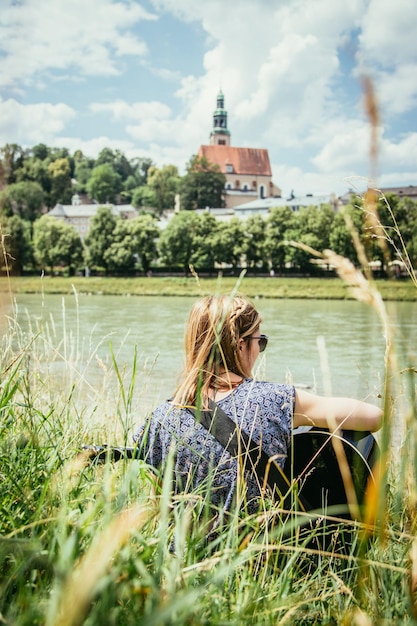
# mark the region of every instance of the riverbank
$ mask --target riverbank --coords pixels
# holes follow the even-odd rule
[[[74,277],[68,278],[44,276],[29,276],[27,277],[0,278],[0,293],[12,293],[13,295],[27,293],[63,294],[80,293],[107,295],[153,296],[182,296],[196,297],[217,292],[230,292],[235,289],[239,281],[237,277],[206,278],[182,277],[175,276],[122,278],[108,277]],[[354,299],[349,287],[342,280],[335,278],[251,277],[243,277],[239,290],[251,298],[302,299]],[[417,289],[411,280],[377,280],[376,284],[384,300],[409,301],[417,301]]]

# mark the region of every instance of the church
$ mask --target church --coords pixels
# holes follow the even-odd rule
[[[224,96],[221,90],[217,97],[217,106],[213,114],[213,125],[210,136],[210,145],[201,145],[198,152],[198,157],[204,157],[212,163],[217,164],[226,178],[226,190],[225,203],[227,209],[258,199],[277,198],[281,197],[281,191],[273,182],[268,150],[261,148],[231,147],[231,135],[227,123],[227,112],[224,106]]]

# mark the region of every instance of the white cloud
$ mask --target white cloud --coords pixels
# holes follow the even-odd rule
[[[147,45],[131,32],[132,27],[141,20],[154,20],[156,16],[146,11],[136,2],[113,2],[109,0],[53,0],[27,0],[23,3],[11,3],[2,10],[0,21],[0,51],[3,55],[0,71],[0,86],[13,86],[22,82],[29,84],[38,79],[38,75],[48,70],[70,70],[75,75],[116,75],[119,71],[115,57],[122,55],[144,56],[147,52]]]
[[[0,100],[0,146],[9,143],[20,143],[24,145],[31,145],[42,142],[47,144],[64,129],[67,123],[75,117],[75,111],[64,103],[55,104],[45,103],[23,105],[12,99]]]
[[[225,94],[233,145],[268,148],[276,184],[290,192],[292,188],[313,193],[327,191],[345,192],[350,176],[366,177],[369,170],[369,129],[360,98],[360,83],[351,78],[366,71],[374,81],[381,112],[379,167],[382,177],[415,173],[416,151],[414,134],[406,132],[405,112],[410,120],[417,104],[417,49],[414,43],[417,13],[414,0],[349,0],[343,3],[332,0],[241,0],[238,4],[215,0],[203,3],[192,0],[152,0],[154,13],[144,11],[139,0],[24,0],[15,8],[10,1],[0,14],[0,52],[5,52],[0,72],[0,85],[8,85],[30,97],[29,88],[43,88],[45,94],[52,83],[50,101],[59,99],[61,108],[50,109],[51,125],[45,124],[47,98],[42,98],[44,115],[35,128],[27,121],[31,110],[15,102],[2,110],[8,114],[0,123],[3,135],[26,144],[41,135],[47,143],[98,153],[103,146],[117,147],[130,156],[149,156],[158,166],[172,162],[181,169],[202,143],[208,142],[216,95],[221,87]],[[176,19],[206,32],[201,73],[190,73],[185,58],[196,53],[176,39]],[[74,111],[64,103],[69,82],[78,79],[87,86],[81,93],[75,138],[60,136]],[[126,54],[137,61],[136,71],[128,75],[135,63],[126,63]],[[108,137],[109,129],[120,134],[120,140]],[[90,120],[88,110],[94,117],[91,129],[86,125]],[[401,137],[396,122],[402,117]],[[162,51],[157,60],[150,55]]]
[[[377,94],[383,115],[400,115],[413,109],[417,104],[417,64],[407,63],[398,67],[392,72],[381,72],[375,73],[374,81]]]
[[[384,174],[404,168],[407,171],[413,171],[412,179],[415,179],[417,174],[416,168],[417,162],[417,132],[411,132],[396,142],[385,138],[382,139],[380,147],[380,158],[381,168],[383,168]]]
[[[93,112],[104,113],[109,112],[116,121],[125,120],[147,120],[151,118],[160,119],[164,120],[170,117],[171,113],[170,108],[166,105],[157,101],[129,103],[120,99],[109,103],[91,103],[90,108]]]
[[[74,152],[77,150],[81,150],[84,155],[95,159],[103,148],[109,148],[113,150],[117,149],[124,153],[129,158],[138,157],[137,150],[131,141],[121,140],[114,140],[105,135],[101,135],[92,139],[86,140],[80,137],[69,136],[67,137],[63,136],[49,145],[60,146],[60,147],[64,146],[68,148],[70,152]]]
[[[354,174],[365,174],[369,168],[370,132],[370,128],[367,123],[356,120],[341,120],[330,123],[327,129],[327,138],[317,155],[312,159],[312,163],[318,167],[320,171],[329,173],[336,172],[346,172],[347,175]]]
[[[415,35],[417,27],[417,12],[415,0],[371,0],[361,23],[362,32],[360,36],[360,59],[365,64],[374,64],[378,66],[393,67],[398,64],[409,63],[411,59],[417,62],[417,49],[415,41]]]

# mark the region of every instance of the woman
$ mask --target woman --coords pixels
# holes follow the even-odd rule
[[[258,355],[266,348],[268,337],[260,333],[261,317],[250,301],[240,296],[215,296],[203,298],[192,307],[187,324],[185,338],[185,371],[173,397],[156,408],[150,419],[135,437],[145,459],[156,467],[162,466],[172,452],[174,460],[174,482],[177,491],[209,493],[212,504],[228,512],[232,507],[237,490],[243,496],[241,500],[252,512],[258,508],[261,489],[256,474],[245,470],[243,480],[239,462],[196,420],[194,408],[207,408],[209,400],[213,400],[258,445],[282,467],[290,444],[292,429],[302,425],[316,426],[334,429],[338,427],[354,430],[376,431],[381,425],[382,411],[374,405],[348,398],[320,397],[286,384],[258,381],[252,379],[252,370]]]

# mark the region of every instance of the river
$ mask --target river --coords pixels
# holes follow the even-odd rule
[[[98,380],[104,372],[110,382],[112,370],[112,350],[119,369],[124,372],[127,386],[133,368],[134,354],[137,349],[137,367],[135,385],[140,412],[147,413],[154,404],[171,395],[183,363],[183,340],[186,318],[194,299],[178,297],[140,297],[89,295],[74,294],[70,296],[40,295],[19,295],[16,300],[16,320],[26,339],[40,331],[57,375],[75,381],[81,377],[90,390],[99,386]],[[383,330],[376,312],[367,305],[354,301],[310,300],[273,300],[259,299],[256,304],[263,318],[262,331],[269,336],[269,345],[258,361],[255,372],[258,377],[281,382],[290,381],[314,391],[374,400],[383,390],[385,342]],[[417,327],[417,303],[389,302],[386,304],[401,369],[416,365]]]

